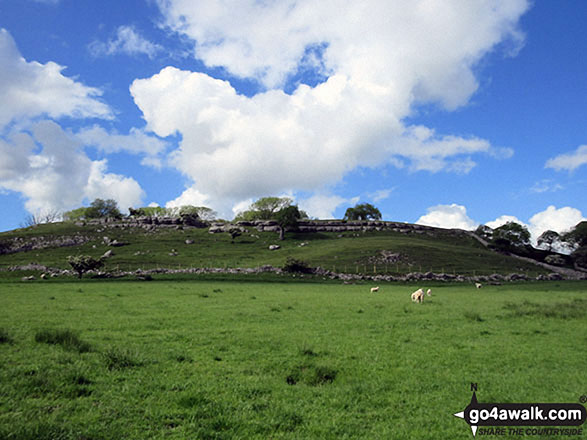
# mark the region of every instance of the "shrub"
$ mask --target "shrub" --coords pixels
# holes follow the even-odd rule
[[[314,269],[310,267],[308,263],[304,262],[303,260],[299,260],[292,257],[288,257],[285,264],[282,269],[284,272],[293,273],[303,273],[310,274],[314,272]]]
[[[96,259],[90,256],[86,255],[79,255],[77,256],[68,256],[67,259],[68,262],[74,270],[78,273],[78,277],[81,279],[84,273],[91,270],[97,269],[103,266],[103,262],[102,259]]]

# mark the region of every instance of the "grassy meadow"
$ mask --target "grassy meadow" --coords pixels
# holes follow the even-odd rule
[[[480,402],[576,402],[587,390],[585,355],[587,344],[587,282],[528,283],[485,287],[479,291],[470,285],[433,285],[433,295],[422,304],[413,304],[408,296],[418,285],[383,284],[378,294],[369,294],[369,285],[195,281],[107,282],[100,281],[0,283],[0,439],[402,439],[471,439],[469,425],[451,414],[463,410],[471,399],[470,382],[477,382]]]
[[[66,256],[82,254],[98,258],[107,251],[113,251],[113,256],[107,260],[104,270],[108,271],[162,268],[251,268],[268,265],[282,268],[289,256],[304,261],[313,267],[319,266],[335,272],[372,275],[377,274],[401,275],[411,272],[430,272],[470,275],[509,274],[515,271],[533,277],[549,272],[538,266],[487,249],[471,237],[454,235],[450,231],[438,229],[434,234],[406,234],[392,231],[362,232],[287,233],[285,241],[279,241],[277,233],[256,231],[253,227],[233,241],[228,233],[210,234],[207,229],[188,228],[181,230],[169,229],[147,232],[140,228],[118,228],[110,229],[94,226],[78,226],[66,223],[44,224],[29,228],[0,233],[0,244],[18,238],[25,240],[42,239],[49,241],[65,237],[86,237],[88,241],[78,246],[64,247],[53,246],[43,249],[0,255],[0,270],[11,266],[37,263],[56,268],[70,269]],[[396,262],[385,262],[381,252],[389,252],[399,255]],[[104,236],[125,244],[120,247],[111,247],[104,243]],[[274,252],[268,249],[270,244],[278,244],[282,248]],[[0,272],[0,279],[10,275]]]

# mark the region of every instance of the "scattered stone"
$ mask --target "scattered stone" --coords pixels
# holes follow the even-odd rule
[[[269,250],[276,250],[280,249],[280,246],[278,245],[270,245],[269,248]]]
[[[101,258],[105,259],[109,258],[114,255],[113,251],[111,250],[106,251],[104,254],[103,254]]]
[[[188,239],[186,239],[185,242],[186,245],[189,245],[194,244],[194,240]]]

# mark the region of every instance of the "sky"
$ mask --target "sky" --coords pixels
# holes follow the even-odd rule
[[[484,223],[494,228],[512,220],[527,226],[535,239],[547,228],[562,233],[587,218],[587,29],[587,2],[580,0],[555,1],[499,0],[367,0],[359,2],[296,0],[197,0],[0,0],[0,231],[18,228],[29,214],[40,216],[88,205],[96,198],[116,200],[122,211],[143,206],[207,205],[228,221],[262,196],[289,196],[313,218],[342,218],[346,209],[358,203],[371,203],[381,211],[384,220],[473,229]]]

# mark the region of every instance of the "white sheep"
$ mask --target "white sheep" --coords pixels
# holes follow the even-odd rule
[[[372,287],[370,290],[371,293],[374,293],[379,291],[379,286],[375,287]]]
[[[422,303],[424,298],[424,293],[423,289],[420,288],[411,294],[411,298],[413,302],[418,302]]]
[[[480,289],[482,286],[482,284],[480,283],[475,283],[475,287],[478,289]]]

